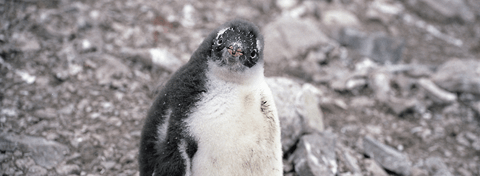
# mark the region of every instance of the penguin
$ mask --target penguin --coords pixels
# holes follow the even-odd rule
[[[208,35],[193,54],[188,62],[177,70],[161,89],[148,112],[141,135],[139,153],[139,176],[269,176],[281,176],[283,172],[279,120],[272,93],[265,81],[263,52],[264,46],[263,37],[256,26],[250,22],[241,19],[237,19],[224,24]]]

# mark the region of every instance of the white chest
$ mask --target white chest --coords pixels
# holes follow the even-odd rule
[[[280,136],[280,131],[276,112],[273,118],[266,118],[263,114],[261,108],[262,101],[268,100],[272,103],[270,107],[276,111],[270,91],[263,79],[248,85],[243,85],[212,78],[207,84],[207,88],[208,92],[203,95],[202,99],[197,105],[195,110],[186,121],[188,130],[198,142],[198,149],[192,160],[192,175],[240,175],[244,176],[249,175],[282,175],[282,168]]]

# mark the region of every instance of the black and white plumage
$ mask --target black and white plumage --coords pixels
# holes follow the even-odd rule
[[[160,92],[148,113],[146,121],[142,132],[139,157],[140,176],[168,176],[203,175],[213,176],[217,175],[254,176],[273,175],[278,176],[283,175],[279,120],[271,92],[264,80],[263,38],[256,26],[249,22],[241,20],[235,20],[225,24],[210,34],[193,54],[188,63],[177,70]]]

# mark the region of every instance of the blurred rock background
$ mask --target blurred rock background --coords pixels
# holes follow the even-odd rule
[[[266,39],[265,53],[267,82],[272,88],[281,120],[285,175],[337,175],[341,176],[378,175],[480,175],[480,2],[474,0],[311,0],[207,1],[102,0],[0,0],[0,174],[9,175],[137,175],[137,147],[145,115],[160,85],[178,68],[185,63],[206,35],[222,23],[238,17],[252,21],[260,27]]]

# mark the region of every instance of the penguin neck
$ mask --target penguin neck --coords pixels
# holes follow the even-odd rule
[[[245,85],[250,84],[254,84],[258,82],[259,81],[263,81],[264,79],[264,73],[263,62],[259,62],[254,66],[250,68],[245,69],[241,71],[237,71],[231,70],[224,66],[220,66],[216,63],[213,61],[209,60],[208,63],[208,70],[207,74],[212,77],[216,79],[225,80],[223,81],[230,82]]]

